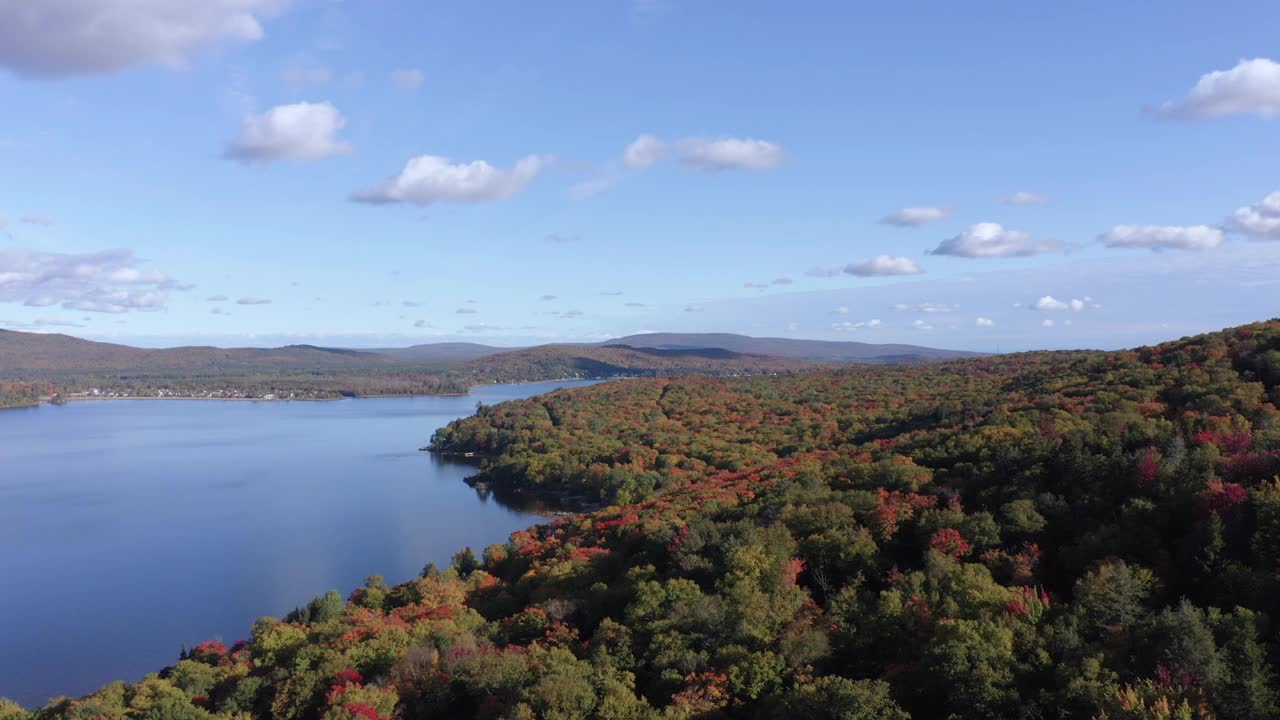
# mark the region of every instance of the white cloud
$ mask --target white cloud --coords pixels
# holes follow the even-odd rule
[[[463,315],[468,314],[476,314],[479,312],[473,308],[460,308],[455,311],[455,314]]]
[[[414,322],[413,326],[416,328],[431,328],[432,324],[427,320],[419,319]]]
[[[180,288],[166,273],[140,268],[143,261],[126,249],[109,250],[95,253],[67,254],[12,248],[0,248],[0,302],[20,303],[33,307],[61,306],[66,309],[113,313],[123,313],[132,310],[159,310],[165,307],[169,290]]]
[[[995,324],[994,320],[989,318],[980,316],[975,319],[975,325],[978,327],[993,327]]]
[[[623,163],[626,167],[638,169],[650,167],[663,157],[670,151],[668,147],[661,139],[649,134],[642,134],[638,138],[628,145],[623,154]]]
[[[271,304],[272,300],[264,298],[249,296],[251,297],[241,297],[235,302],[240,305],[262,305]]]
[[[1080,299],[1060,300],[1050,295],[1046,295],[1041,297],[1029,307],[1034,310],[1049,311],[1071,311],[1078,312],[1084,310],[1090,298]]]
[[[228,296],[219,294],[217,295],[213,295],[206,298],[206,301],[211,302],[224,302],[228,300]]]
[[[347,121],[334,106],[327,102],[317,103],[302,102],[275,107],[262,114],[245,116],[239,135],[226,150],[226,157],[243,162],[262,162],[280,160],[315,160],[352,152],[352,146],[336,137]]]
[[[899,303],[894,306],[895,310],[902,312],[943,313],[954,312],[960,308],[956,305],[950,305],[926,302],[927,303],[907,304]]]
[[[840,306],[833,309],[832,311],[834,314],[838,314],[845,315],[849,313],[849,308],[846,306]]]
[[[1254,240],[1280,240],[1280,192],[1273,192],[1257,203],[1237,209],[1227,221],[1227,226],[1229,230],[1243,234]]]
[[[872,319],[867,321],[856,322],[848,321],[834,322],[831,326],[833,330],[844,331],[853,331],[861,329],[872,329],[881,327],[882,323],[880,319]]]
[[[912,327],[917,330],[927,331],[933,329],[933,326],[927,322],[921,319],[917,319],[912,322]]]
[[[553,301],[557,299],[557,296],[548,294],[543,295],[538,299],[541,301]]]
[[[684,308],[684,312],[694,313],[697,312],[701,312],[705,309],[699,305],[688,305]]]
[[[1167,226],[1122,224],[1116,226],[1099,236],[1099,241],[1111,248],[1148,248],[1154,250],[1204,250],[1217,247],[1225,241],[1223,229],[1204,225],[1192,226]]]
[[[1008,229],[997,223],[989,222],[983,222],[972,225],[957,236],[945,240],[929,254],[973,258],[1024,257],[1058,250],[1061,244],[1051,240],[1033,241],[1027,233]]]
[[[401,306],[407,308],[414,308],[421,307],[421,303],[419,302],[408,300],[401,300]]]
[[[847,265],[843,272],[847,274],[863,277],[919,274],[925,271],[911,258],[896,256],[880,255],[875,257],[854,262]]]
[[[793,284],[793,280],[789,277],[777,277],[770,283],[775,286],[780,285],[789,285]]]
[[[897,226],[917,226],[947,219],[952,213],[952,209],[938,206],[920,206],[903,208],[882,218],[879,223]]]
[[[400,89],[408,91],[414,91],[420,88],[424,84],[425,78],[425,74],[420,69],[397,69],[391,73],[392,82]]]
[[[782,162],[784,154],[783,149],[780,145],[763,140],[744,138],[724,137],[712,140],[700,138],[687,138],[678,142],[678,153],[681,162],[688,166],[711,172],[734,169],[759,170],[774,168]]]
[[[530,155],[518,161],[509,169],[496,168],[483,160],[456,164],[441,156],[423,155],[409,160],[399,175],[371,189],[352,194],[354,201],[378,204],[405,202],[426,205],[438,202],[482,202],[508,199],[524,191],[540,172],[554,161],[550,156]]]
[[[1230,70],[1218,70],[1203,75],[1182,101],[1176,103],[1168,102],[1161,107],[1161,113],[1167,116],[1181,118],[1213,118],[1239,114],[1252,114],[1264,117],[1280,117],[1280,64],[1266,58],[1242,60]]]
[[[229,316],[231,313],[223,307],[219,306],[214,306],[216,307],[211,308],[210,313],[216,315]]]
[[[0,0],[0,64],[22,75],[43,76],[106,73],[137,65],[154,63],[176,68],[185,67],[192,52],[221,41],[257,41],[265,35],[261,21],[280,12],[287,0]]]
[[[1041,322],[1042,327],[1046,328],[1050,328],[1054,327],[1055,323],[1054,319],[1046,319]]]
[[[331,79],[330,71],[323,67],[292,65],[281,70],[281,76],[288,84],[296,86],[318,86],[327,84]]]
[[[1019,205],[1044,204],[1048,202],[1048,198],[1044,196],[1028,191],[1019,191],[1007,196],[998,198],[998,202],[1009,205]]]

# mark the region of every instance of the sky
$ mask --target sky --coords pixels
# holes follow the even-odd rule
[[[1141,345],[1280,315],[1280,81],[1280,4],[1164,2],[1158,12],[1134,3],[806,3],[604,0],[538,3],[306,0],[0,0],[0,328],[73,334],[145,346],[313,344],[374,347],[457,340],[503,345],[597,340],[651,331],[721,332],[995,351]]]

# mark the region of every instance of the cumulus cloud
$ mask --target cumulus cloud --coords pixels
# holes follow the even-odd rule
[[[1010,205],[1024,205],[1045,204],[1048,202],[1048,198],[1042,195],[1027,191],[1019,191],[1007,196],[996,199],[999,203]]]
[[[956,305],[950,305],[926,302],[925,303],[907,304],[901,303],[895,304],[894,309],[900,312],[943,313],[954,312],[960,308]]]
[[[1241,114],[1250,114],[1266,117],[1280,116],[1280,64],[1266,58],[1242,59],[1232,69],[1209,72],[1203,76],[1180,102],[1165,102],[1160,111],[1163,115],[1176,118],[1206,119]]]
[[[850,263],[844,268],[843,273],[863,277],[919,274],[925,271],[913,260],[907,257],[883,255]]]
[[[1080,299],[1060,300],[1050,295],[1046,295],[1041,297],[1034,303],[1030,307],[1035,310],[1046,311],[1073,311],[1078,312],[1085,309],[1088,298]]]
[[[95,253],[69,254],[38,251],[19,248],[0,248],[0,302],[20,303],[33,307],[61,306],[66,309],[112,313],[123,313],[132,310],[159,310],[165,307],[169,290],[182,288],[165,273],[141,268],[144,261],[126,249],[114,249]]]
[[[975,320],[975,325],[978,327],[993,327],[995,324],[994,320],[984,317],[979,316]]]
[[[239,298],[236,303],[240,305],[262,305],[271,304],[272,300],[265,298],[248,296]]]
[[[397,69],[391,73],[392,82],[400,89],[408,91],[413,91],[419,89],[423,84],[425,80],[425,74],[420,69]]]
[[[896,226],[917,226],[947,219],[952,213],[952,209],[938,206],[920,206],[903,208],[882,218],[879,223]]]
[[[880,319],[872,319],[867,321],[857,322],[848,321],[834,322],[831,326],[833,330],[844,331],[852,331],[860,329],[871,329],[880,327],[882,324]]]
[[[226,150],[225,157],[245,163],[284,160],[316,160],[352,152],[352,145],[337,138],[338,132],[345,126],[346,120],[334,106],[327,102],[317,103],[302,102],[293,104],[277,106],[262,114],[245,116],[239,135]]]
[[[849,308],[846,306],[838,306],[831,311],[835,314],[839,314],[844,315],[849,313]]]
[[[1055,326],[1055,321],[1052,319],[1044,319],[1041,324],[1043,328],[1051,328]]]
[[[912,328],[917,330],[926,331],[932,330],[933,326],[927,322],[921,319],[917,319],[912,321]]]
[[[989,222],[982,222],[972,225],[957,236],[944,240],[929,254],[974,258],[1026,257],[1058,250],[1062,244],[1052,240],[1043,240],[1033,241],[1027,233],[1008,229],[997,223]]]
[[[649,134],[642,134],[638,138],[628,145],[623,154],[623,164],[627,167],[635,169],[648,168],[669,153],[669,148],[661,139]]]
[[[423,155],[409,160],[399,175],[371,189],[354,193],[351,198],[358,202],[381,204],[405,202],[426,206],[438,202],[482,202],[508,199],[524,191],[537,175],[553,162],[553,157],[542,155],[530,155],[518,161],[509,169],[498,168],[484,161],[473,161],[469,163],[452,163],[447,157]]]
[[[264,37],[263,20],[281,11],[286,0],[0,0],[0,64],[20,74],[31,76],[58,76],[115,72],[135,65],[158,64],[176,68],[184,67],[193,51],[223,41],[255,41]]]
[[[1280,240],[1280,192],[1272,192],[1259,202],[1237,209],[1227,221],[1226,225],[1229,230],[1243,234],[1254,240]]]
[[[1225,241],[1223,229],[1204,225],[1190,226],[1167,226],[1122,224],[1115,226],[1098,237],[1099,241],[1109,248],[1145,248],[1153,250],[1205,250],[1217,247]]]
[[[479,312],[473,308],[458,308],[455,312],[455,314],[463,315],[470,314],[476,314]]]
[[[744,138],[723,137],[718,139],[686,138],[678,143],[678,153],[680,161],[687,166],[712,172],[735,169],[752,170],[762,170],[777,167],[783,160],[784,152],[780,145],[763,140]]]

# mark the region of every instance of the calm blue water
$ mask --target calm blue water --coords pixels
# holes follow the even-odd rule
[[[367,399],[320,402],[108,401],[0,411],[0,695],[32,707],[55,695],[81,695],[115,679],[133,680],[175,662],[181,645],[219,637],[228,642],[247,636],[251,621],[263,615],[279,616],[332,587],[346,595],[373,572],[393,583],[415,576],[429,560],[444,566],[452,554],[467,544],[479,549],[539,520],[537,516],[482,497],[462,482],[473,468],[417,451],[438,427],[473,412],[478,400],[490,404],[581,382],[478,387],[470,396]]]

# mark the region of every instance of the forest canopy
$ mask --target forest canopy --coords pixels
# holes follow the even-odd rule
[[[59,698],[33,713],[0,702],[0,719],[129,718],[336,720],[406,718],[1124,718],[1193,720],[1277,717],[1280,586],[1280,322],[1273,321],[1124,352],[1029,353],[917,366],[856,368],[767,377],[630,379],[486,407],[438,432],[435,447],[484,457],[478,481],[521,492],[586,496],[603,505],[513,534],[506,542],[459,552],[450,568],[425,567],[421,577],[392,587],[375,575],[347,597],[330,592],[282,619],[262,618],[243,642],[208,642],[186,651],[175,665],[134,684],[116,683],[82,699]]]

